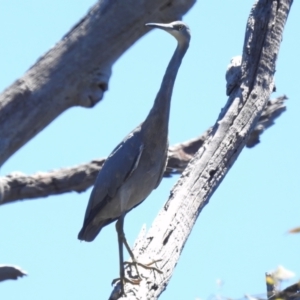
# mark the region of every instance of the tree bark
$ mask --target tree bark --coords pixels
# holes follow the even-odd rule
[[[93,185],[100,170],[105,161],[105,158],[93,160],[87,163],[72,167],[59,169],[48,172],[40,172],[32,175],[28,175],[18,172],[13,173],[1,178],[0,191],[0,205],[10,203],[21,200],[34,199],[56,195],[74,191],[79,193],[85,191]],[[212,128],[208,128],[201,136],[170,147],[168,155],[168,161],[164,176],[169,177],[175,174],[181,174],[195,154],[209,136]],[[286,109],[284,102],[288,97],[283,96],[267,102],[268,103],[255,128],[250,135],[246,147],[253,147],[259,143],[259,135],[263,133],[269,127],[274,124],[274,120],[280,116]]]
[[[0,96],[0,166],[14,153],[64,111],[73,106],[92,107],[103,98],[104,93],[107,89],[113,63],[135,42],[149,30],[143,25],[148,22],[169,22],[181,18],[194,4],[195,0],[155,0],[151,1],[143,0],[112,1],[99,0],[97,4],[91,8],[87,15],[73,27],[67,35],[42,57],[18,80],[5,90]]]
[[[252,9],[247,24],[240,75],[237,85],[232,87],[228,101],[218,118],[208,138],[184,171],[180,179],[171,192],[170,197],[154,221],[150,229],[145,236],[140,235],[136,241],[133,251],[135,256],[139,261],[144,262],[161,259],[157,266],[164,274],[157,274],[144,268],[140,270],[145,279],[141,281],[140,285],[126,285],[125,290],[127,294],[127,299],[157,299],[166,288],[187,239],[199,214],[236,160],[247,142],[250,134],[255,127],[266,105],[274,87],[273,78],[284,26],[293,1],[289,0],[258,0]],[[119,299],[120,287],[116,285],[110,297],[111,300]]]

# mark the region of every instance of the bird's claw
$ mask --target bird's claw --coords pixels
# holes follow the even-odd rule
[[[134,285],[139,285],[139,284],[141,281],[140,277],[139,279],[129,279],[125,277],[123,279],[119,278],[117,278],[113,279],[111,284],[113,285],[118,282],[121,281],[119,282],[123,282],[123,284],[128,283],[130,283]]]
[[[159,260],[155,260],[150,263],[146,264],[143,264],[139,262],[135,261],[129,262],[130,261],[125,261],[124,264],[126,266],[130,266],[134,265],[136,269],[138,277],[140,278],[139,271],[138,273],[137,265],[144,268],[145,269],[152,270],[158,272],[159,274],[163,274],[163,272],[159,269],[153,266],[150,266],[158,262],[162,261],[162,259],[157,259]]]
[[[126,298],[126,294],[124,289],[124,285],[127,283],[129,283],[135,285],[139,285],[139,284],[141,281],[140,277],[139,279],[129,279],[125,277],[123,278],[117,278],[113,280],[111,284],[113,285],[117,283],[118,282],[120,282],[121,290],[121,294],[118,296],[125,296]]]

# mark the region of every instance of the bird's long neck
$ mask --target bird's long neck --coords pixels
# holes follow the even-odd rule
[[[189,46],[189,43],[178,43],[177,47],[169,63],[162,81],[161,86],[155,100],[152,108],[144,123],[146,128],[157,130],[158,136],[162,131],[168,133],[168,125],[170,109],[170,106],[174,84],[181,62]]]

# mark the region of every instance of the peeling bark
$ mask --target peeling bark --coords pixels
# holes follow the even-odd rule
[[[260,143],[259,136],[267,129],[273,125],[274,125],[274,120],[280,116],[286,109],[286,107],[284,103],[284,101],[288,99],[285,95],[282,96],[268,102],[261,116],[257,125],[253,131],[251,133],[246,145],[249,149],[255,146],[259,143]]]

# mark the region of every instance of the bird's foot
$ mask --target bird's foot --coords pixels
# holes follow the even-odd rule
[[[119,283],[120,285],[120,296],[125,296],[126,298],[126,294],[124,288],[124,287],[126,283],[129,283],[133,285],[139,285],[142,280],[142,278],[139,273],[138,270],[137,266],[139,266],[145,269],[155,271],[160,274],[164,273],[161,270],[156,267],[152,266],[154,264],[161,261],[161,259],[157,260],[155,260],[147,264],[143,264],[134,260],[135,261],[125,261],[124,264],[125,267],[129,266],[130,267],[134,266],[134,267],[136,271],[136,278],[132,278],[130,279],[124,276],[125,277],[120,276],[120,277],[115,279],[112,281],[112,285]]]
[[[123,281],[123,284],[128,283],[135,285],[138,285],[141,281],[141,279],[129,279],[125,277],[123,279],[119,278],[113,279],[112,284],[113,285],[118,282],[120,281],[122,283]]]
[[[131,261],[125,261],[124,263],[125,267],[128,266],[133,266],[135,267],[138,278],[141,280],[141,277],[138,270],[137,266],[139,266],[143,268],[148,270],[152,270],[158,272],[159,274],[163,274],[163,272],[159,269],[157,267],[153,266],[152,265],[163,260],[159,259],[157,260],[155,260],[150,263],[146,264],[143,264],[135,260],[130,262]]]
[[[140,277],[139,279],[129,279],[125,277],[122,278],[117,278],[113,280],[111,284],[113,285],[119,282],[120,282],[121,290],[121,295],[119,296],[126,296],[126,294],[124,290],[124,287],[126,283],[129,283],[135,285],[139,285],[139,284],[141,281]]]

